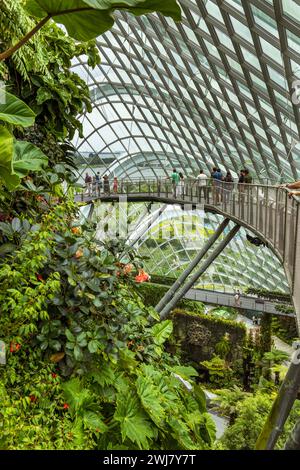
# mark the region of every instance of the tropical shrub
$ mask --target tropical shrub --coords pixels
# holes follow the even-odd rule
[[[238,398],[237,404],[233,411],[236,416],[234,422],[225,432],[219,443],[216,448],[230,450],[254,450],[257,439],[264,425],[274,400],[276,392],[266,393],[259,391],[255,394],[242,396]],[[284,430],[276,446],[277,449],[282,449],[286,440],[300,415],[300,402],[296,401],[289,418],[284,428]],[[237,397],[236,391],[233,391],[233,397]],[[221,407],[223,406],[221,400]]]
[[[245,289],[245,294],[255,295],[266,300],[282,302],[291,302],[291,298],[290,294],[280,291],[273,291],[261,288],[251,288],[249,287]]]
[[[193,368],[180,366],[178,359],[166,353],[163,346],[172,333],[172,323],[169,319],[159,324],[156,312],[150,308],[146,309],[132,287],[133,281],[129,274],[120,272],[121,242],[112,241],[106,246],[97,246],[94,241],[94,230],[87,224],[80,225],[74,219],[74,204],[65,202],[57,205],[42,216],[38,226],[30,226],[14,253],[5,257],[0,268],[0,301],[1,305],[0,328],[7,347],[7,364],[0,369],[1,406],[0,411],[1,447],[8,449],[77,449],[149,448],[154,449],[208,449],[214,439],[214,425],[206,412],[204,395],[199,386],[193,383],[192,377],[198,374]]]
[[[228,365],[225,360],[216,355],[210,360],[202,361],[200,364],[206,373],[204,378],[206,382],[210,382],[208,383],[215,388],[220,388],[229,385],[232,381],[233,376],[232,370]]]
[[[277,315],[277,316],[273,315],[272,322],[272,330],[273,334],[280,338],[283,341],[289,344],[292,344],[293,340],[297,338],[298,336],[297,326],[295,318],[286,317],[286,316]],[[289,312],[284,312],[280,309],[278,310],[285,314]],[[285,307],[289,309],[292,307]],[[284,307],[280,305],[279,307]],[[277,305],[276,308],[277,310]]]

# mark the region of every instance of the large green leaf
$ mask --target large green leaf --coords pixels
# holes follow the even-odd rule
[[[160,403],[159,396],[159,390],[152,383],[148,377],[139,376],[136,382],[136,387],[137,393],[139,397],[144,408],[147,412],[153,421],[157,426],[162,427],[164,422],[165,414],[164,410]]]
[[[87,408],[93,403],[93,399],[88,389],[84,389],[81,384],[79,378],[74,378],[69,381],[62,384],[62,388],[64,392],[65,396],[67,402],[74,411],[79,411],[86,407]]]
[[[170,16],[176,21],[181,21],[181,10],[176,0],[118,0],[84,0],[84,4],[85,3],[96,9],[104,10],[105,9],[121,10],[122,9],[126,10],[135,15],[143,15],[149,13],[155,12],[159,12],[166,16]]]
[[[35,120],[35,115],[33,111],[21,100],[15,96],[1,89],[0,104],[0,120],[16,125],[24,127],[28,127],[33,125]]]
[[[91,411],[84,411],[83,416],[83,421],[86,426],[94,431],[97,430],[97,432],[101,432],[102,433],[106,432],[108,428],[107,427],[103,421],[102,416],[98,413]]]
[[[207,413],[203,413],[201,416],[202,422],[200,426],[200,434],[202,438],[207,444],[211,445],[214,441],[216,437],[216,426],[211,415]]]
[[[198,373],[193,367],[189,366],[173,366],[171,370],[178,374],[183,378],[189,380],[190,378],[191,377],[200,375]]]
[[[156,11],[171,17],[178,22],[181,18],[181,11],[179,6],[175,0],[123,0],[119,1],[115,0],[62,0],[58,2],[57,0],[27,0],[26,7],[30,14],[39,18],[45,17],[48,15],[53,18],[55,22],[62,24],[66,27],[69,35],[78,40],[85,41],[96,38],[111,28],[115,22],[112,13],[116,10],[125,10],[129,11],[135,15],[141,15]]]
[[[106,363],[102,363],[98,370],[92,371],[91,375],[96,382],[103,387],[106,385],[111,385],[114,383],[115,379],[115,374],[112,365]]]
[[[8,189],[11,190],[15,189],[18,185],[20,181],[18,176],[13,174],[12,160],[13,158],[13,137],[7,129],[3,127],[0,127],[0,176]]]
[[[48,159],[44,153],[40,149],[34,145],[28,142],[24,141],[15,141],[14,145],[13,168],[14,173],[21,177],[25,176],[30,172],[40,171],[42,168],[46,167],[48,163]]]
[[[117,400],[117,405],[114,417],[115,420],[120,423],[122,438],[123,442],[127,438],[138,445],[140,449],[149,449],[148,439],[154,437],[154,430],[147,418],[145,413],[142,409],[138,398],[133,391],[128,388],[126,390],[122,390],[118,393]]]
[[[154,325],[152,328],[152,334],[154,338],[155,343],[161,345],[169,338],[173,330],[173,324],[171,320],[166,320],[164,321]]]

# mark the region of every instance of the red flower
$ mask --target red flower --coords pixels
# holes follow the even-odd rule
[[[56,378],[57,376],[57,374],[56,373],[52,373],[52,378]]]
[[[141,283],[146,282],[150,280],[150,277],[148,273],[146,273],[142,268],[141,270],[140,268],[139,273],[135,278],[135,280],[137,283]]]
[[[44,280],[41,274],[36,274],[36,277],[38,281],[42,282]]]
[[[20,350],[21,346],[19,343],[17,343],[11,342],[10,345],[10,352],[12,353],[17,351]]]
[[[29,397],[31,402],[35,402],[37,399],[38,398],[34,395],[30,395]]]
[[[64,409],[69,409],[70,406],[68,405],[70,404],[64,403],[63,408]]]

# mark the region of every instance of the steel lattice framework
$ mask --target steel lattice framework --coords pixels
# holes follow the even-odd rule
[[[299,102],[297,96],[297,79],[300,75],[300,41],[299,34],[300,2],[291,0],[260,1],[224,0],[180,0],[184,19],[177,25],[170,19],[155,15],[138,18],[120,13],[112,31],[99,38],[98,43],[103,63],[94,71],[82,62],[73,65],[89,84],[94,105],[93,113],[82,116],[85,139],[76,141],[77,150],[84,156],[109,154],[116,155],[115,162],[108,168],[110,173],[130,177],[144,177],[146,167],[154,176],[167,174],[173,165],[190,175],[195,175],[201,167],[210,171],[212,165],[238,172],[241,167],[249,166],[258,179],[278,180],[279,176],[294,179],[300,174],[300,136]]]
[[[85,138],[74,141],[83,174],[87,169],[125,178],[146,178],[168,176],[173,166],[188,176],[196,176],[201,168],[208,174],[213,166],[218,166],[224,171],[229,168],[235,176],[242,167],[248,167],[255,178],[260,181],[294,180],[300,177],[300,92],[300,10],[300,0],[179,0],[184,15],[181,23],[154,14],[138,18],[125,13],[117,14],[117,20],[112,30],[97,40],[102,60],[101,65],[93,70],[80,58],[72,66],[89,85],[94,110],[81,116]],[[277,263],[272,264],[272,256],[266,255],[266,273],[278,268]],[[230,280],[230,266],[237,266],[237,271],[243,270],[233,258],[224,277]],[[285,282],[281,271],[273,284],[284,286]],[[217,221],[211,216],[212,228]],[[244,274],[251,277],[252,272]]]

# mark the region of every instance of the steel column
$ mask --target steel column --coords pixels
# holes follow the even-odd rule
[[[229,219],[224,219],[215,232],[209,239],[201,250],[196,257],[192,260],[190,264],[175,282],[166,293],[160,301],[155,308],[158,313],[159,313],[174,295],[194,269],[199,263],[211,247],[224,231],[226,227],[227,227],[229,223]]]
[[[300,386],[300,349],[295,351],[295,352],[290,366],[276,398],[266,422],[256,444],[256,450],[273,450],[279,437],[283,430],[284,426],[299,392]]]
[[[167,316],[177,303],[195,283],[199,278],[208,268],[224,249],[230,242],[238,232],[240,228],[240,225],[235,225],[227,235],[219,244],[215,249],[208,257],[201,267],[193,274],[191,278],[181,289],[176,292],[172,290],[173,297],[168,304],[165,304],[164,308],[160,312],[160,316],[161,320],[167,317]]]

